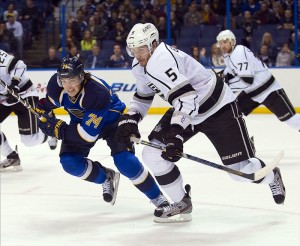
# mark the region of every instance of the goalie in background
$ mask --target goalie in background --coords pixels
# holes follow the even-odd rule
[[[138,122],[144,118],[156,94],[173,106],[163,116],[148,137],[150,141],[165,147],[165,152],[148,146],[144,147],[143,154],[143,159],[147,166],[151,169],[162,189],[174,203],[155,210],[155,221],[159,222],[178,221],[191,221],[192,204],[189,192],[191,187],[187,184],[184,191],[182,178],[179,168],[175,164],[181,157],[177,155],[183,152],[183,143],[201,132],[207,136],[216,149],[224,165],[232,169],[246,173],[253,173],[265,166],[263,161],[255,157],[244,120],[235,102],[235,96],[228,86],[219,77],[205,69],[202,65],[193,58],[185,53],[168,45],[163,42],[159,43],[159,34],[157,28],[151,23],[136,24],[131,30],[127,38],[127,51],[134,59],[132,65],[132,72],[137,82],[137,90],[128,108],[128,112],[121,117],[116,137],[119,141],[130,143],[130,135],[140,136],[138,129]],[[277,167],[263,179],[254,182],[270,185],[273,197],[277,204],[283,203],[285,199],[285,190],[279,170]],[[237,181],[246,181],[243,177],[228,174]],[[201,150],[201,142],[198,149]]]
[[[10,94],[8,93],[6,88],[0,84],[0,124],[13,112],[17,115],[18,121],[19,133],[21,137],[21,142],[26,146],[35,146],[43,143],[47,140],[51,149],[56,149],[57,141],[55,138],[49,137],[39,130],[38,125],[38,119],[29,110]],[[31,105],[34,108],[39,99],[39,94],[32,82],[26,73],[27,67],[23,61],[17,59],[13,56],[0,49],[0,59],[1,63],[0,70],[0,78],[2,83],[6,84],[8,88],[12,90]],[[0,132],[0,142],[1,154],[7,158],[0,163],[0,171],[21,171],[22,169],[20,159],[17,150],[13,150],[3,132]]]

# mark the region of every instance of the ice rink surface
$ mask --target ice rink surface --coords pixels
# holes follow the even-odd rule
[[[192,186],[193,222],[172,224],[157,224],[153,222],[154,205],[122,175],[116,204],[112,206],[102,201],[102,187],[71,176],[63,171],[58,158],[59,148],[53,151],[50,150],[47,143],[36,147],[29,148],[21,144],[17,128],[17,118],[11,115],[1,126],[12,145],[18,145],[23,171],[16,173],[1,173],[1,246],[121,246],[150,245],[160,246],[164,245],[232,246],[300,246],[300,133],[279,122],[274,115],[251,115],[246,118],[249,134],[254,136],[258,156],[266,162],[270,161],[281,149],[286,153],[279,165],[287,191],[287,195],[284,206],[275,204],[268,186],[234,181],[225,172],[191,161],[182,159],[178,163],[185,182]],[[217,163],[221,163],[214,148],[204,135],[198,135],[185,144],[185,152]],[[99,141],[91,151],[90,158],[116,170],[104,141]],[[140,125],[143,139],[147,140],[148,134],[161,115],[148,115]],[[136,153],[140,158],[143,146],[136,146]],[[67,116],[58,117],[68,120]]]

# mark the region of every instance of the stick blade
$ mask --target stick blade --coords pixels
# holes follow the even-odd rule
[[[254,173],[254,181],[257,181],[263,178],[269,174],[278,164],[283,157],[284,156],[284,152],[285,151],[281,150],[274,159],[263,168]]]

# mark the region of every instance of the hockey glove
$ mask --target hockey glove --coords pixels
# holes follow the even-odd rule
[[[9,89],[13,91],[14,94],[18,95],[20,91],[20,89],[18,85],[19,85],[19,81],[15,79],[12,79],[11,81],[11,85],[7,87],[9,88]],[[12,104],[18,102],[18,101],[10,92],[7,96],[6,102],[9,104]]]
[[[49,106],[48,104],[50,103],[50,104],[52,103],[48,102],[47,98],[41,98],[37,104],[35,110],[38,114],[42,115],[43,114],[49,114],[52,110]]]
[[[39,127],[42,131],[45,134],[49,136],[54,137],[58,139],[63,139],[64,135],[64,132],[67,126],[67,124],[62,120],[56,118],[54,114],[49,114],[51,115],[45,114],[43,114],[42,117],[46,118],[46,122],[39,121]]]
[[[129,142],[130,144],[130,137],[133,135],[138,138],[142,137],[141,136],[138,129],[138,123],[141,118],[141,116],[140,114],[128,115],[130,114],[125,114],[121,116],[119,120],[118,126],[115,137],[116,141],[128,144]]]
[[[166,144],[166,148],[165,151],[162,152],[161,157],[166,160],[173,162],[176,162],[180,160],[181,156],[180,156],[183,151],[183,138],[179,133],[183,131],[183,129],[181,126],[177,125],[172,125],[170,129],[166,134],[164,137],[164,143]]]

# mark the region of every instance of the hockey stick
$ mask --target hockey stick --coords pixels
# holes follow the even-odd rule
[[[15,98],[23,105],[32,113],[41,121],[44,122],[46,122],[46,119],[38,114],[32,107],[28,102],[23,99],[22,99],[20,95],[14,92],[14,90],[10,89],[7,84],[5,84],[0,78],[0,82],[1,86],[3,86],[8,92],[10,94]]]
[[[180,156],[187,159],[206,165],[235,175],[254,181],[257,181],[263,178],[276,167],[276,166],[282,158],[284,153],[283,151],[279,151],[281,152],[267,165],[254,173],[247,174],[218,164],[208,161],[192,155],[184,153],[181,153]],[[165,149],[164,147],[154,143],[149,142],[139,139],[135,137],[130,137],[131,141],[137,144],[140,144],[159,149],[164,151]]]

